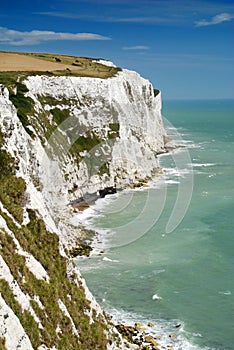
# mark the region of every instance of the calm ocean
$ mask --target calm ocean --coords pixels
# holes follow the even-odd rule
[[[167,172],[152,183],[150,189],[130,191],[125,191],[98,202],[94,210],[89,214],[95,213],[93,217],[86,216],[86,223],[100,230],[99,245],[106,240],[113,246],[103,255],[77,261],[90,289],[104,309],[110,312],[115,319],[124,320],[130,323],[137,320],[143,323],[151,321],[156,325],[156,333],[162,335],[161,344],[173,344],[173,350],[205,349],[226,350],[234,350],[234,156],[234,100],[216,100],[214,101],[166,101],[163,105],[163,114],[171,124],[165,121],[168,128],[168,134],[177,139],[176,128],[189,148],[174,155],[165,155],[160,158],[161,167]],[[175,218],[171,227],[178,225],[174,230],[168,230],[168,223],[175,204]],[[175,333],[176,337],[169,341],[168,336],[169,332]],[[178,329],[174,327],[179,321],[183,325]],[[129,235],[132,237],[130,242],[124,239]],[[180,197],[176,205],[178,192]]]

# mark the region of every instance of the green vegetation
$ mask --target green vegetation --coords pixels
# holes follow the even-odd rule
[[[53,123],[50,119],[50,111],[44,110],[46,109],[40,111],[37,115],[34,110],[34,101],[29,97],[24,96],[28,91],[27,87],[19,80],[25,79],[25,75],[19,76],[21,75],[14,74],[7,72],[0,72],[0,83],[4,84],[8,88],[9,92],[9,98],[17,110],[17,114],[22,124],[26,131],[31,137],[35,136],[31,129],[29,128],[30,124],[36,131],[43,144],[45,140],[48,140],[58,125],[69,117],[69,110],[67,109],[61,110],[56,107],[51,110],[51,113],[53,117]],[[46,103],[51,103],[52,106],[55,106],[59,103],[67,103],[69,107],[71,102],[65,99],[57,100],[50,96],[39,96],[39,101]]]
[[[114,139],[118,137],[119,137],[119,130],[120,126],[119,123],[110,123],[109,126],[110,130],[108,132],[108,139]]]
[[[112,131],[117,131],[115,132],[119,131],[120,126],[119,123],[111,123],[110,122],[109,127]]]
[[[29,115],[33,115],[34,111],[34,101],[29,97],[25,97],[25,93],[29,91],[28,90],[27,87],[23,84],[17,81],[15,85],[16,89],[16,94],[13,93],[15,92],[10,91],[10,93],[9,98],[14,105],[17,109],[17,114],[25,129],[30,136],[33,136],[33,133],[28,127],[30,124],[28,117]]]
[[[102,164],[99,168],[99,175],[107,174],[109,177],[110,173],[109,164],[110,163],[106,162]]]
[[[107,327],[102,319],[94,316],[95,323],[91,324],[86,312],[91,309],[89,303],[86,299],[83,287],[76,282],[76,276],[67,277],[67,259],[61,256],[59,250],[59,239],[57,235],[47,231],[44,222],[40,219],[35,211],[28,209],[29,224],[18,227],[6,213],[0,212],[1,216],[5,219],[8,227],[14,234],[23,249],[34,256],[46,270],[50,278],[49,282],[38,280],[26,266],[25,257],[18,254],[13,238],[2,229],[0,236],[0,254],[8,265],[13,276],[23,292],[32,298],[31,305],[43,325],[43,329],[40,329],[29,311],[24,311],[16,300],[7,282],[1,278],[0,283],[1,293],[6,303],[10,306],[21,322],[35,349],[41,344],[63,350],[72,349],[78,350],[89,349],[106,349],[107,340],[104,331]],[[21,206],[24,198],[25,186],[24,180],[15,176],[16,162],[6,151],[1,149],[0,156],[1,171],[0,176],[0,199],[6,209],[21,223],[23,211]],[[75,325],[79,332],[79,338],[73,333],[71,321],[61,310],[58,303],[59,299],[63,302],[72,318]],[[43,306],[43,310],[33,298],[38,295]],[[4,143],[4,135],[0,133],[1,148]],[[0,343],[5,344],[2,339]],[[60,328],[60,332],[55,331]]]
[[[23,179],[15,176],[15,170],[17,166],[15,159],[10,156],[2,147],[4,143],[4,135],[0,130],[0,170],[1,168],[0,177],[0,199],[4,206],[9,212],[18,222],[22,222],[23,218],[23,212],[22,205],[24,204],[26,199],[25,194],[26,187],[25,183]]]
[[[61,110],[56,107],[48,111],[44,109],[39,112],[37,115],[34,110],[34,101],[29,97],[25,97],[25,95],[28,91],[27,87],[23,83],[17,80],[21,80],[26,77],[23,75],[21,76],[13,75],[10,73],[0,72],[0,83],[4,84],[9,90],[9,98],[17,110],[17,114],[22,124],[26,131],[31,137],[35,136],[29,126],[33,126],[41,140],[43,144],[45,140],[48,140],[58,125],[69,117],[69,108]],[[53,106],[56,106],[60,103],[68,104],[68,107],[71,103],[71,101],[66,99],[57,100],[51,96],[38,96],[39,101],[42,103],[47,103]],[[53,118],[53,123],[51,120],[50,115],[50,111]]]
[[[7,87],[9,91],[9,98],[17,110],[17,114],[25,129],[29,135],[33,137],[33,132],[27,127],[31,124],[30,123],[28,116],[33,115],[34,111],[34,102],[30,97],[26,97],[25,95],[28,91],[27,87],[19,80],[23,78],[21,77],[15,73],[16,74],[14,74],[10,72],[0,72],[0,83]]]
[[[74,155],[79,155],[79,153],[84,151],[87,150],[88,152],[95,147],[101,142],[101,139],[93,132],[89,131],[84,135],[80,136],[72,145],[70,149],[70,152]]]
[[[29,337],[34,348],[36,349],[40,344],[40,338],[38,326],[30,312],[26,310],[23,311],[20,305],[16,300],[13,293],[8,284],[5,280],[1,279],[0,282],[0,288],[2,296],[7,304],[13,311],[15,314],[19,319],[22,325],[25,330],[26,334],[30,335]]]
[[[3,350],[7,350],[5,346],[5,339],[4,339],[0,337],[0,349]]]
[[[58,125],[60,124],[68,118],[70,113],[69,110],[70,109],[62,109],[62,110],[56,107],[51,110],[51,113],[53,117],[53,121]]]
[[[156,89],[154,89],[154,96],[157,96],[160,92],[160,90]]]
[[[42,310],[35,300],[31,300],[31,305],[41,322],[44,328],[40,330],[29,312],[23,312],[21,308],[16,301],[8,285],[5,281],[1,281],[1,288],[3,297],[10,306],[20,320],[34,347],[37,348],[41,342],[50,348],[54,346],[60,349],[75,349],[79,350],[88,349],[105,349],[107,341],[103,331],[107,328],[102,320],[98,318],[91,326],[86,311],[90,309],[89,303],[86,299],[82,285],[78,287],[75,281],[75,276],[67,278],[67,263],[66,258],[62,257],[59,252],[59,240],[57,235],[47,231],[43,221],[39,219],[34,211],[28,210],[30,221],[28,225],[18,228],[6,214],[1,213],[7,223],[9,228],[13,231],[23,249],[32,254],[43,266],[46,270],[50,278],[49,283],[43,280],[38,280],[27,268],[25,262],[25,258],[16,253],[13,238],[3,231],[1,235],[1,254],[4,259],[10,268],[13,275],[19,284],[22,291],[29,294],[32,299],[35,295],[39,296],[41,302],[44,308]],[[75,325],[79,332],[79,339],[73,334],[71,322],[63,313],[59,307],[58,301],[59,299],[63,302],[72,318]],[[59,326],[60,332],[56,332]]]
[[[70,99],[63,97],[65,96],[60,96],[56,98],[50,95],[37,95],[37,97],[41,104],[44,105],[48,104],[51,107],[57,107],[59,103],[59,105],[64,105],[71,106],[72,102],[73,103],[77,104],[78,103],[77,99],[68,98]]]

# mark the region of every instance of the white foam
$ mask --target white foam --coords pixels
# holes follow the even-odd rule
[[[152,300],[159,300],[163,298],[161,297],[156,294],[155,293],[152,297]]]
[[[119,262],[119,260],[113,260],[107,257],[103,257],[102,261],[103,259],[103,261],[112,262]]]
[[[192,163],[192,166],[195,167],[210,167],[215,166],[218,164],[214,163]]]
[[[168,175],[180,177],[185,177],[183,176],[189,174],[194,171],[192,170],[194,169],[186,169],[170,168],[163,168],[163,170],[166,174],[164,175]]]
[[[198,333],[193,333],[192,335],[195,337],[201,337],[199,338],[203,337],[202,334]]]
[[[165,180],[165,183],[168,184],[179,184],[180,182],[179,181],[171,180]]]
[[[225,291],[219,291],[219,294],[226,295],[232,295],[231,291],[227,290]]]

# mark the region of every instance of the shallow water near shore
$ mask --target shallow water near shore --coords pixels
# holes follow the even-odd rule
[[[95,208],[84,214],[85,223],[100,230],[98,246],[105,248],[106,242],[115,242],[105,254],[86,259],[78,259],[77,263],[90,289],[103,308],[111,313],[115,319],[131,322],[154,322],[162,336],[161,345],[173,344],[173,349],[201,349],[232,350],[234,345],[234,231],[233,227],[234,199],[234,101],[222,100],[219,101],[185,101],[165,102],[163,106],[163,114],[180,133],[187,144],[193,146],[188,149],[192,164],[193,185],[192,196],[188,209],[181,223],[172,232],[167,233],[166,227],[177,197],[179,184],[183,183],[187,173],[191,172],[191,164],[184,164],[184,169],[178,169],[171,154],[160,157],[161,167],[165,169],[165,174],[161,176],[147,189],[122,192],[99,201]],[[152,206],[151,210],[146,210],[149,199],[154,203],[166,194],[161,214]],[[123,241],[123,237],[139,231],[142,226],[145,231],[130,242]],[[140,226],[139,217],[150,225]],[[173,332],[177,336],[172,340],[168,338],[168,334]],[[173,127],[169,126],[168,133],[174,133]],[[177,323],[183,324],[179,329],[174,328]]]

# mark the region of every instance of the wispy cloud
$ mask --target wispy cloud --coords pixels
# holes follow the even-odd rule
[[[228,13],[221,13],[211,18],[211,20],[206,20],[204,19],[200,21],[196,21],[195,24],[195,25],[199,27],[203,26],[207,26],[220,24],[220,23],[229,21],[233,19],[234,17],[234,16]]]
[[[111,18],[107,18],[106,21],[116,22],[129,23],[157,23],[159,24],[172,22],[173,20],[170,18],[166,18],[155,16],[141,16],[137,17],[129,17]]]
[[[71,19],[82,19],[86,20],[89,19],[93,19],[94,17],[94,15],[81,15],[74,12],[75,13],[63,12],[52,11],[48,11],[46,12],[33,12],[34,15],[41,15],[55,17]]]
[[[43,15],[47,16],[64,18],[69,19],[75,19],[91,21],[100,22],[131,23],[142,23],[155,24],[153,23],[159,24],[170,23],[175,21],[175,19],[165,17],[161,16],[151,16],[125,17],[105,16],[91,15],[63,12],[49,11],[51,12],[36,12],[33,14],[38,15]]]
[[[147,50],[151,47],[142,45],[138,45],[136,46],[129,46],[121,48],[124,50]]]
[[[91,33],[72,33],[60,32],[48,31],[34,30],[27,32],[12,30],[4,27],[0,27],[0,42],[16,46],[27,45],[31,45],[38,44],[44,41],[71,40],[79,41],[83,40],[110,40],[110,38],[102,35]]]

